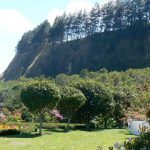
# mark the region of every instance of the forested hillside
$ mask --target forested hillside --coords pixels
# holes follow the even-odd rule
[[[22,76],[33,77],[41,75],[50,76],[56,76],[57,74],[64,73],[70,74],[79,73],[83,69],[87,69],[95,71],[101,68],[106,68],[109,70],[125,70],[129,68],[141,68],[150,66],[150,25],[149,27],[150,19],[150,0],[118,0],[115,2],[110,2],[101,7],[97,2],[90,12],[82,11],[75,14],[67,14],[65,13],[61,16],[57,16],[52,26],[48,21],[45,21],[32,31],[30,31],[24,34],[18,44],[16,50],[16,55],[2,76],[2,80],[11,80],[16,79]]]

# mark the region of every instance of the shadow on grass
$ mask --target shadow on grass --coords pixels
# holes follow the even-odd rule
[[[33,138],[40,137],[40,136],[38,133],[34,132],[29,132],[27,133],[23,133],[11,135],[0,135],[0,137],[9,138]],[[66,132],[62,129],[43,129],[43,135],[48,135],[54,133],[52,132],[63,133]]]
[[[45,134],[49,134],[58,133],[69,133],[73,131],[79,131],[77,130],[82,131],[84,131],[91,132],[96,130],[91,130],[81,129],[83,130],[79,129],[81,130],[77,129],[71,129],[67,130],[67,129],[53,128],[48,128],[50,129],[45,129],[43,130]]]
[[[47,133],[50,132],[63,133],[65,132],[65,129],[53,128],[49,129],[45,129],[43,130]]]
[[[2,135],[4,136],[1,135],[0,137],[9,138],[33,138],[40,137],[40,135],[36,133],[20,133],[22,134],[9,135]]]
[[[132,135],[133,137],[133,134],[128,130],[124,131],[118,131],[122,134],[127,135]]]

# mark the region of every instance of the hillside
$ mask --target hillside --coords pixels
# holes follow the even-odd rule
[[[54,46],[47,44],[48,43],[38,45],[34,45],[31,47],[27,47],[28,51],[23,53],[18,53],[12,61],[4,73],[2,78],[5,80],[11,80],[19,78],[20,76],[33,77],[41,75],[50,76],[54,76],[61,73],[79,73],[82,69],[97,70],[101,68],[106,68],[110,70],[125,70],[129,68],[141,68],[145,67],[150,66],[150,27],[142,29],[142,32],[138,30],[136,31],[129,29],[121,31],[117,31],[95,34],[80,40],[76,40],[67,42]]]
[[[111,2],[103,6],[102,8],[96,3],[92,10],[88,13],[84,11],[81,11],[76,14],[68,15],[64,13],[63,15],[56,18],[52,26],[50,25],[48,21],[45,21],[32,31],[26,32],[18,43],[15,57],[3,74],[1,78],[4,80],[11,80],[19,78],[20,76],[33,77],[42,75],[49,76],[55,76],[61,73],[72,74],[79,73],[81,70],[86,69],[93,71],[103,68],[107,68],[109,70],[125,70],[129,68],[141,68],[150,66],[150,11],[149,13],[150,3],[147,1],[139,1],[134,0],[130,1],[123,1]]]

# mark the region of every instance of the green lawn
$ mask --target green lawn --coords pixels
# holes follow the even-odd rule
[[[112,145],[116,142],[122,142],[128,138],[133,137],[135,136],[129,134],[129,132],[125,129],[111,129],[107,130],[95,131],[90,132],[84,131],[73,131],[66,133],[59,131],[61,130],[51,131],[45,131],[44,135],[41,137],[34,136],[33,134],[26,135],[12,136],[4,137],[0,137],[0,150],[97,150],[95,149],[99,146],[103,146],[105,148],[103,149],[108,149],[109,146],[114,146]]]

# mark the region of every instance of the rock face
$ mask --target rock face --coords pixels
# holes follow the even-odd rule
[[[96,71],[101,68],[106,68],[109,70],[125,70],[129,68],[141,68],[150,66],[150,27],[144,27],[139,30],[129,29],[117,31],[98,33],[89,36],[82,39],[66,42],[54,44],[48,42],[48,36],[46,31],[49,25],[42,24],[38,30],[36,29],[25,34],[23,36],[17,47],[18,51],[16,55],[8,67],[3,74],[1,78],[3,81],[9,80],[13,80],[18,78],[22,76],[29,77],[34,77],[42,75],[49,76],[55,76],[58,74],[65,73],[69,74],[78,73],[83,69],[87,69]]]

